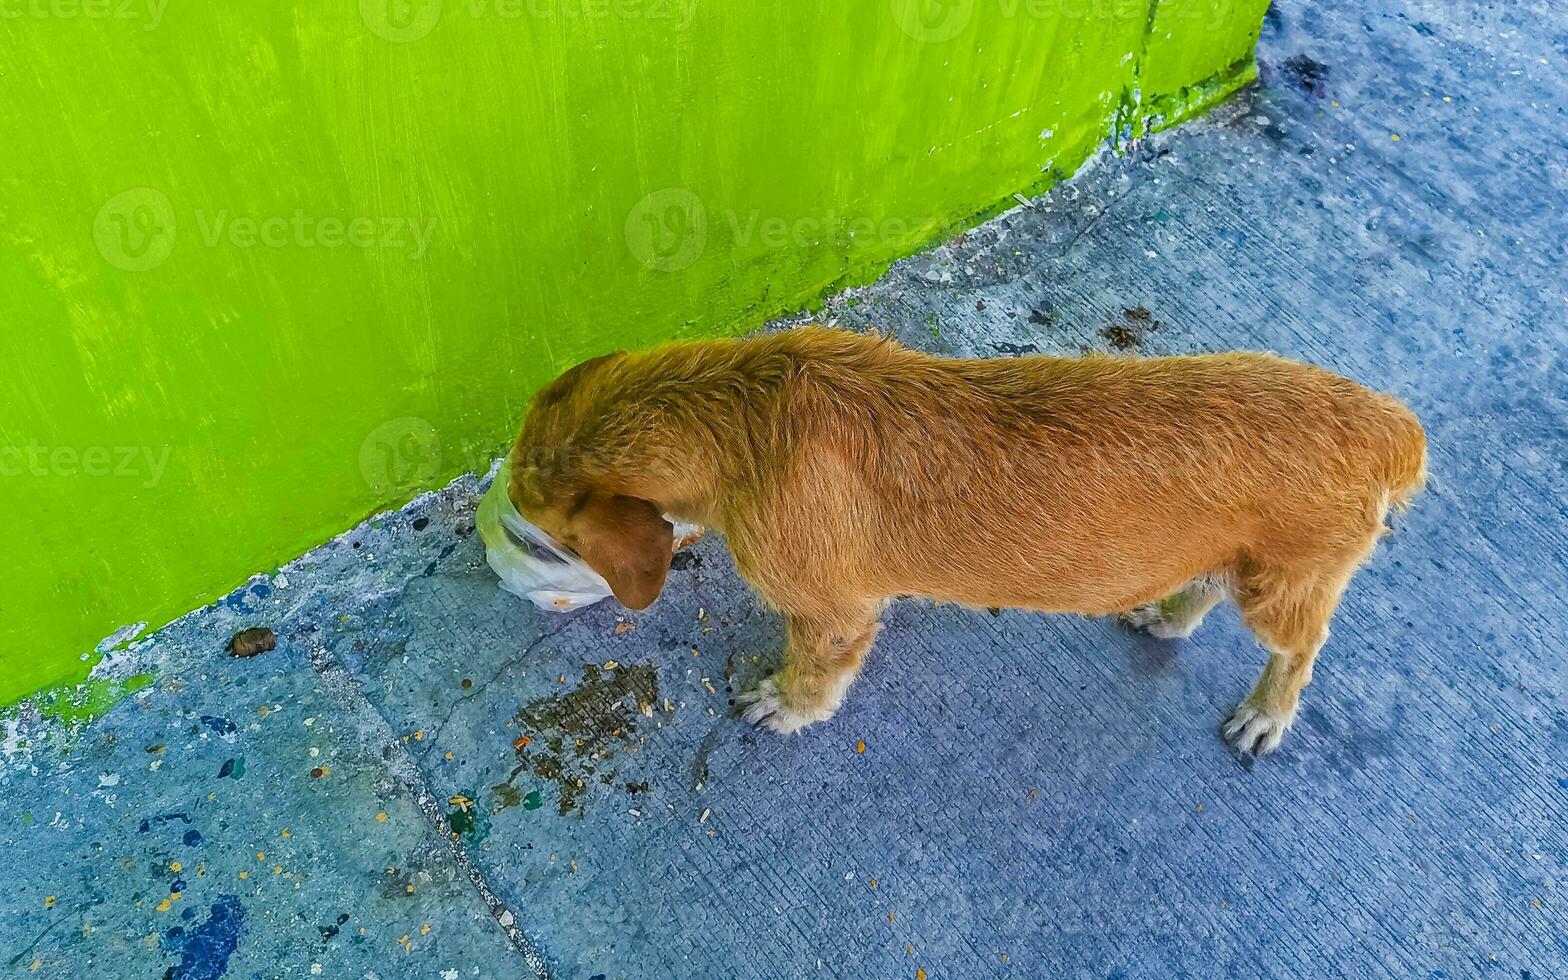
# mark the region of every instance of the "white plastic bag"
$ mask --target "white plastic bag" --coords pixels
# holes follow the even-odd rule
[[[585,562],[554,542],[546,533],[523,519],[512,503],[508,491],[510,463],[504,460],[477,509],[476,524],[486,549],[487,561],[500,579],[500,587],[548,611],[565,612],[591,605],[613,594],[609,584]],[[671,550],[678,550],[702,536],[703,528],[676,521]]]

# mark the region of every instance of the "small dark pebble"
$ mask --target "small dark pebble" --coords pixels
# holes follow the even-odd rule
[[[412,526],[414,530],[421,531],[430,525],[430,518],[423,516],[415,518],[412,522]]]
[[[982,300],[978,300],[975,307],[977,312],[983,312],[986,308],[986,303]]]
[[[464,689],[468,689],[472,687],[472,680],[468,678],[463,678],[461,681],[461,687]]]
[[[322,778],[325,774],[325,770],[321,767],[311,768],[309,775],[313,778]]]
[[[230,655],[237,658],[250,658],[275,649],[276,639],[274,632],[269,628],[257,627],[244,630],[232,637],[229,646]]]

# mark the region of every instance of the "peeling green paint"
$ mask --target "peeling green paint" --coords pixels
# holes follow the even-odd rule
[[[40,697],[37,704],[39,714],[43,717],[57,720],[69,726],[88,723],[104,714],[123,698],[152,684],[155,679],[152,674],[140,673],[121,679],[90,679],[78,685],[57,688]]]
[[[922,2],[599,5],[573,17],[539,18],[528,5],[364,3],[322,5],[168,5],[135,17],[0,21],[0,77],[0,364],[0,507],[17,530],[0,571],[0,702],[87,676],[82,653],[123,621],[166,622],[366,516],[486,463],[511,435],[529,392],[588,354],[682,336],[736,332],[878,274],[890,263],[1069,175],[1107,139],[1173,123],[1244,83],[1266,0],[1120,0],[1030,3]]]

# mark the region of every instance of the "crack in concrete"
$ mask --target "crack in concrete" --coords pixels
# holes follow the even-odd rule
[[[437,838],[443,842],[451,859],[465,874],[514,948],[527,964],[535,980],[552,980],[549,966],[538,945],[518,927],[515,914],[496,894],[484,874],[471,858],[461,839],[452,833],[438,799],[432,794],[415,758],[378,709],[367,699],[351,674],[322,646],[314,646],[309,653],[311,665],[323,682],[329,696],[360,714],[367,713],[381,724],[383,740],[383,755],[389,776],[400,781],[413,798]],[[528,650],[541,641],[551,633],[537,638]]]
[[[507,659],[481,684],[474,686],[472,690],[452,703],[432,731],[430,739],[431,744],[437,744],[441,734],[458,708],[480,696],[501,676],[529,656],[546,640],[556,637],[566,629],[569,624],[564,623],[555,629],[537,636],[520,651]]]

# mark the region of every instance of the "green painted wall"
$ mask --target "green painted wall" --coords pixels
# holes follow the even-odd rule
[[[165,622],[380,510],[477,466],[503,449],[531,389],[587,354],[679,336],[743,330],[842,285],[871,278],[890,261],[1074,170],[1112,131],[1177,120],[1250,77],[1250,54],[1266,0],[728,0],[340,0],[322,4],[181,3],[162,0],[18,0],[0,5],[0,505],[9,530],[0,575],[0,702],[86,675],[95,642],[126,622]]]

